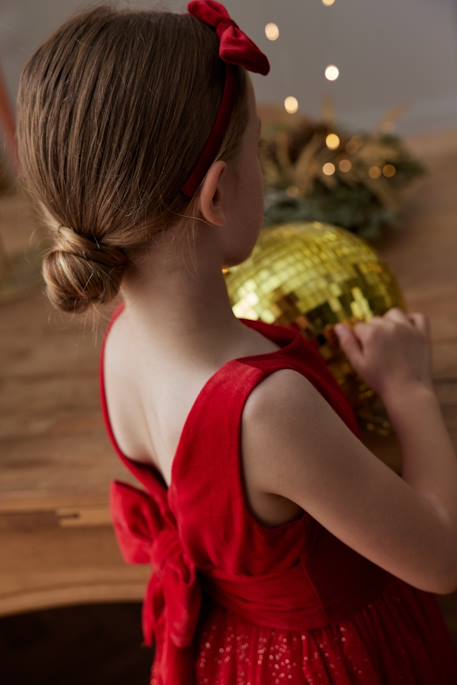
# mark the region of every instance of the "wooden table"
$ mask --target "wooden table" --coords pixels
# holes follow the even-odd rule
[[[0,568],[0,616],[38,608],[85,602],[142,600],[149,571],[146,566],[126,566],[117,547],[108,508],[109,483],[114,477],[138,484],[116,457],[104,428],[99,399],[98,370],[101,336],[116,302],[106,308],[94,332],[79,319],[52,310],[43,293],[43,283],[37,282],[15,299],[0,302],[0,357],[2,361],[0,405],[0,547],[3,553]],[[408,198],[404,229],[389,235],[375,246],[396,275],[411,310],[424,311],[431,318],[436,389],[450,433],[457,446],[457,326],[456,305],[457,283],[457,195],[454,189],[457,171],[457,133],[409,140],[412,147],[425,160],[432,172]],[[8,254],[24,251],[28,244],[39,245],[39,235],[23,197],[0,198],[0,232]],[[366,434],[366,442],[384,461],[394,464],[400,456],[395,436],[387,440]],[[457,643],[457,594],[439,598]]]

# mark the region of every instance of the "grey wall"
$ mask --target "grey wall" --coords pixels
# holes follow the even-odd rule
[[[302,113],[319,116],[324,96],[332,96],[340,121],[354,127],[373,127],[388,109],[405,104],[409,109],[399,123],[400,132],[408,133],[457,128],[457,0],[337,0],[332,8],[323,7],[321,0],[226,0],[225,4],[236,20],[268,54],[273,68],[268,77],[253,75],[258,101],[266,103],[282,102],[287,95],[294,95],[299,99]],[[0,61],[5,72],[11,95],[14,100],[20,71],[25,60],[46,36],[72,13],[79,9],[97,3],[72,0],[0,0]],[[187,3],[182,0],[163,0],[159,3],[144,0],[118,2],[122,6],[155,7],[184,11]],[[275,21],[281,29],[281,38],[275,42],[268,41],[263,33],[267,21]],[[328,63],[336,63],[340,69],[340,78],[332,84],[324,79],[323,70]]]

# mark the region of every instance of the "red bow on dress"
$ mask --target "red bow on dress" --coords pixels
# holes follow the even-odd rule
[[[388,582],[396,582],[395,577],[357,555],[348,547],[329,535],[317,540],[321,564],[332,568],[337,554],[340,571],[337,577],[325,576],[318,591],[307,575],[306,563],[299,555],[288,568],[275,569],[264,574],[247,575],[214,568],[198,572],[194,563],[188,556],[180,539],[174,515],[170,508],[166,494],[154,496],[127,483],[114,480],[111,485],[111,508],[115,532],[125,561],[134,564],[152,564],[152,571],[143,604],[143,630],[146,646],[156,646],[151,685],[195,685],[196,663],[196,638],[203,594],[214,603],[223,606],[247,622],[277,630],[313,630],[347,618],[357,608],[361,607],[378,595]]]
[[[222,60],[228,63],[240,65],[250,71],[264,75],[269,73],[270,65],[267,57],[247,35],[230,16],[226,8],[220,3],[213,0],[192,0],[187,7],[189,13],[205,23],[215,28],[220,41],[219,55]]]
[[[201,589],[195,565],[187,556],[179,539],[175,518],[167,503],[157,501],[144,491],[124,482],[113,481],[111,485],[111,509],[114,528],[122,554],[126,562],[132,564],[152,564],[153,572],[149,581],[143,605],[142,618],[144,641],[146,645],[156,647],[154,670],[160,678],[156,685],[174,685],[192,682],[192,673],[195,666],[192,645],[201,607]]]

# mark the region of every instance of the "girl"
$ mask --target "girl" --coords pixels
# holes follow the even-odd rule
[[[43,259],[47,295],[54,306],[68,312],[83,312],[90,304],[107,303],[120,292],[122,297],[104,336],[100,363],[101,401],[108,434],[119,457],[144,488],[114,480],[111,489],[112,522],[126,562],[152,564],[143,607],[144,644],[156,648],[150,682],[165,685],[434,684],[457,683],[457,657],[435,595],[453,592],[457,586],[457,462],[432,384],[429,325],[424,315],[393,309],[369,322],[336,329],[343,349],[356,370],[382,397],[403,447],[403,472],[400,478],[365,447],[352,409],[314,346],[296,328],[234,317],[222,270],[249,257],[263,223],[262,177],[257,152],[260,124],[249,70],[266,75],[269,61],[218,2],[197,0],[182,14],[98,6],[70,18],[31,56],[22,73],[18,94],[18,138],[22,180],[54,232],[55,243]]]

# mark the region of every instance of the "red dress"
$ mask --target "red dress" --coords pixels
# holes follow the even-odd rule
[[[156,647],[150,684],[167,685],[453,685],[457,684],[457,654],[435,595],[412,587],[348,547],[304,511],[288,522],[273,526],[264,525],[249,508],[244,488],[239,447],[242,408],[252,388],[277,369],[293,368],[306,376],[359,438],[361,433],[352,408],[319,353],[316,342],[307,340],[297,328],[244,319],[240,320],[280,346],[280,350],[231,360],[208,379],[196,398],[184,424],[172,468],[172,483],[169,490],[160,472],[152,465],[135,462],[123,454],[116,442],[110,425],[104,388],[103,361],[107,333],[124,308],[123,302],[115,311],[105,333],[101,353],[100,376],[102,407],[108,433],[118,456],[143,485],[141,489],[115,479],[111,485],[111,505],[114,528],[123,558],[129,563],[151,563],[151,573],[143,604],[144,645]]]

